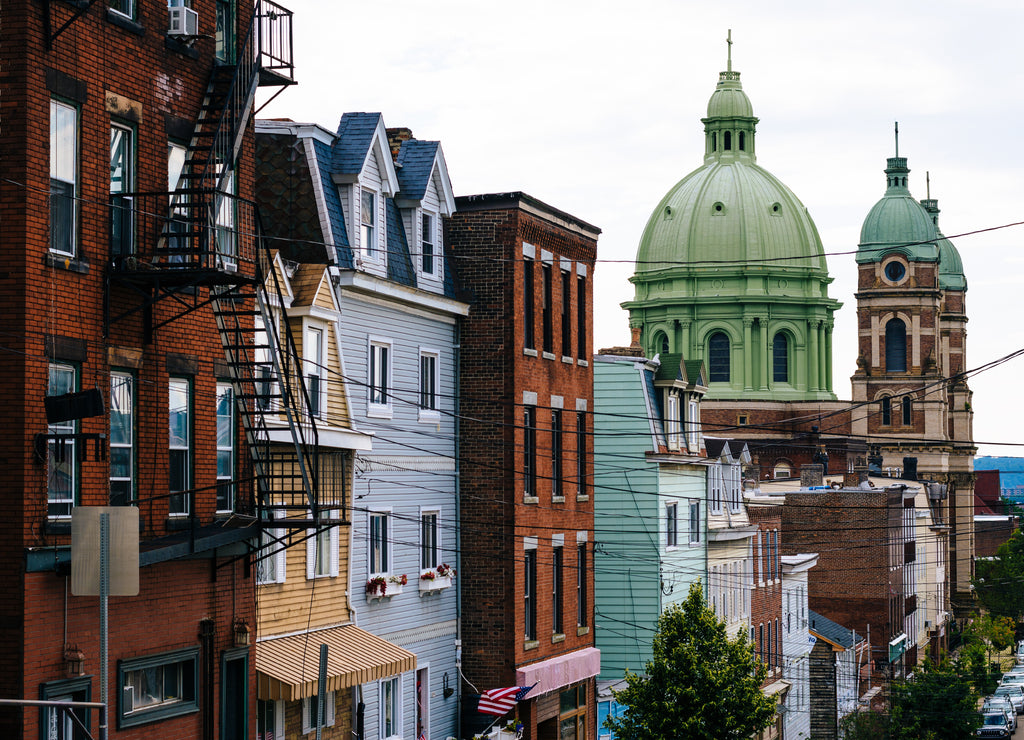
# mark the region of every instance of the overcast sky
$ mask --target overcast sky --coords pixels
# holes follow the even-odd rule
[[[799,1],[702,3],[661,0],[563,0],[503,2],[448,0],[353,3],[330,0],[281,0],[294,13],[297,86],[286,91],[259,114],[317,123],[333,131],[345,111],[381,111],[387,127],[408,126],[417,138],[441,141],[456,195],[521,190],[601,228],[595,277],[595,348],[629,343],[628,318],[617,304],[633,297],[629,277],[642,229],[658,201],[673,185],[702,163],[704,142],[701,118],[726,60],[726,33],[732,28],[733,62],[758,117],[758,163],[783,180],[806,205],[820,232],[834,281],[830,294],[845,304],[836,315],[834,366],[836,395],[848,400],[856,356],[853,255],[862,220],[884,191],[884,160],[893,154],[893,121],[900,121],[900,154],[909,158],[911,193],[926,198],[925,171],[931,174],[931,196],[939,200],[941,226],[962,254],[968,285],[968,367],[973,369],[1024,347],[1023,226],[955,237],[1024,220],[1021,131],[1024,96],[1021,50],[1024,6],[1019,0],[860,2]],[[1024,446],[995,446],[991,443],[1022,443],[1024,357],[970,379],[974,391],[975,433],[983,454],[1024,455]]]

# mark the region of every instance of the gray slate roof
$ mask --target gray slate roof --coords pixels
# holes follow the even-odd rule
[[[312,140],[323,191],[328,218],[330,225],[337,264],[345,268],[353,268],[353,262],[345,224],[344,213],[337,188],[331,179],[331,170],[332,154],[331,147],[323,142]]]
[[[808,608],[808,626],[811,631],[832,643],[847,649],[854,647],[854,636],[851,631]],[[864,637],[858,637],[857,642],[863,641]]]
[[[375,132],[381,120],[381,113],[354,112],[356,113],[346,113],[342,116],[337,133],[337,138],[333,148],[332,172],[340,174],[356,174],[361,171],[371,144]]]
[[[435,141],[422,141],[411,139],[403,142],[397,158],[400,199],[420,200],[424,197],[433,167],[439,143]]]

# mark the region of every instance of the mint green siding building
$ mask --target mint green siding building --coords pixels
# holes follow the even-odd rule
[[[626,669],[639,673],[651,656],[651,643],[659,614],[666,606],[684,600],[691,584],[706,575],[706,463],[699,427],[699,400],[707,388],[702,364],[682,361],[679,355],[664,355],[662,361],[630,356],[598,355],[594,362],[595,596],[596,641],[602,655],[600,681],[621,680]]]

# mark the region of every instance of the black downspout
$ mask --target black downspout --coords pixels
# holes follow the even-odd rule
[[[211,619],[203,619],[200,623],[200,638],[203,666],[201,679],[203,698],[201,706],[202,716],[202,740],[214,740],[214,706],[215,684],[215,659],[214,648],[215,622]]]

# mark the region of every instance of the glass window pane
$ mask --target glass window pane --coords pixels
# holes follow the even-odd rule
[[[131,170],[131,131],[114,125],[111,129],[110,138],[110,193],[117,193],[127,192],[131,190],[130,180]]]
[[[77,110],[73,107],[51,100],[50,113],[50,177],[69,183],[76,183],[77,143]]]

